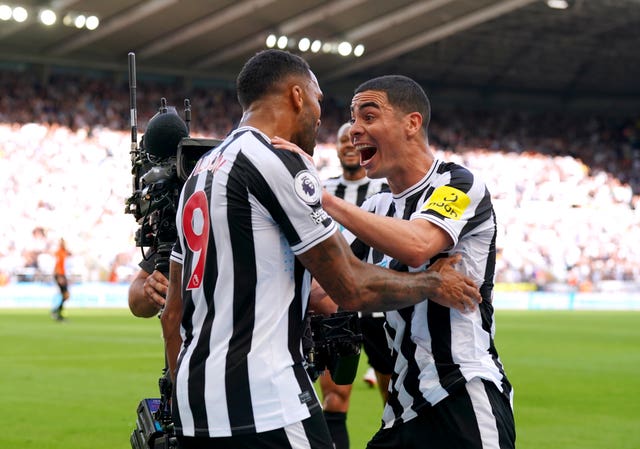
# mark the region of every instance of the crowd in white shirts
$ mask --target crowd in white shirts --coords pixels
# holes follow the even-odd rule
[[[562,283],[576,289],[596,290],[603,280],[628,281],[640,278],[640,168],[640,120],[492,112],[474,113],[444,110],[433,118],[429,133],[435,152],[444,159],[462,163],[484,178],[493,196],[499,229],[496,282],[531,282],[542,288],[553,283]],[[31,72],[17,77],[4,72],[0,76],[3,91],[21,94],[0,96],[0,176],[2,215],[0,222],[0,285],[50,275],[53,266],[51,252],[60,237],[64,237],[70,250],[71,280],[127,282],[137,269],[141,249],[135,247],[134,236],[137,225],[132,215],[124,214],[124,201],[131,193],[129,93],[126,82],[118,84],[111,78],[53,75],[44,84]],[[195,87],[184,93],[157,82],[147,82],[145,91],[138,90],[140,136],[147,121],[156,111],[162,95],[181,112],[183,98],[190,98],[192,106],[191,135],[221,139],[232,129],[241,112],[231,90],[215,87]],[[316,159],[322,177],[336,173],[332,137],[350,112],[343,103],[329,99],[323,110],[323,122]]]

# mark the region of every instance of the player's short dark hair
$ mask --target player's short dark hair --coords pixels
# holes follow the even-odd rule
[[[426,133],[430,119],[431,110],[430,106],[430,102],[423,88],[416,82],[410,78],[402,75],[386,75],[371,79],[361,84],[355,89],[354,94],[366,91],[380,91],[386,93],[389,103],[395,107],[406,113],[419,112],[423,118],[423,127]]]
[[[248,60],[243,67],[236,80],[237,96],[239,102],[243,109],[245,109],[254,102],[270,92],[280,82],[288,76],[293,75],[301,75],[306,77],[310,77],[310,68],[308,63],[300,57],[289,52],[275,49],[264,50],[259,52]]]

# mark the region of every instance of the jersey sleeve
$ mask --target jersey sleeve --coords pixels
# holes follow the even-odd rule
[[[262,207],[266,208],[270,216],[279,226],[294,254],[301,254],[328,238],[338,229],[335,223],[322,207],[321,201],[322,195],[322,187],[315,167],[301,156],[291,152],[273,149],[270,157],[261,159],[259,174],[260,179],[254,179],[252,193]]]
[[[485,219],[491,208],[491,204],[485,184],[465,168],[459,167],[457,171],[452,175],[448,183],[435,187],[429,196],[425,197],[421,206],[411,215],[410,219],[425,219],[440,227],[448,233],[455,246],[466,230],[472,228],[474,223]]]

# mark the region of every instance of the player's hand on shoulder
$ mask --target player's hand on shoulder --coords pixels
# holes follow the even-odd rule
[[[315,166],[315,162],[312,156],[307,153],[298,146],[297,145],[282,138],[275,135],[271,140],[271,144],[276,148],[293,152],[298,154],[304,157],[309,161]]]
[[[439,285],[429,299],[443,306],[456,309],[462,312],[467,312],[475,310],[477,306],[482,300],[479,290],[474,281],[467,276],[455,270],[455,266],[461,259],[461,254],[456,255],[440,259],[428,267],[428,271],[432,272],[436,272],[440,275],[441,281]]]

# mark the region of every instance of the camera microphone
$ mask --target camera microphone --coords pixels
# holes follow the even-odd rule
[[[184,108],[186,126],[188,131],[190,129],[191,115],[191,107],[189,98],[184,100],[184,104],[185,110]]]
[[[129,80],[130,94],[130,98],[131,142],[131,151],[137,151],[137,124],[136,101],[136,76],[135,53],[129,51],[128,58]]]
[[[154,115],[149,121],[143,138],[144,146],[146,152],[151,155],[160,158],[166,158],[176,156],[178,145],[183,138],[188,137],[189,133],[187,126],[177,112],[174,107],[167,107],[165,98],[159,112]]]

